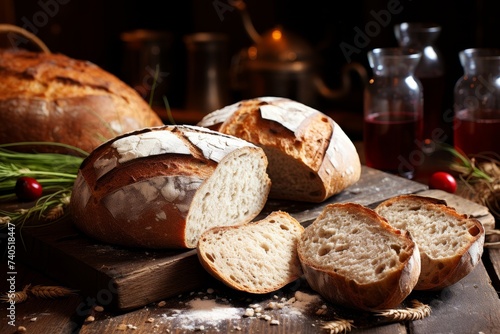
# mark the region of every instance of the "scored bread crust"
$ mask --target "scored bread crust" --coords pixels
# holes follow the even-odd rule
[[[296,280],[302,276],[301,265],[297,255],[297,241],[304,230],[303,226],[294,218],[284,211],[274,211],[261,220],[245,224],[212,228],[204,232],[198,241],[197,252],[201,264],[211,275],[233,289],[256,294],[262,294],[275,291]]]
[[[111,74],[90,62],[73,59],[61,54],[49,54],[10,49],[0,50],[0,143],[31,142],[54,142],[68,144],[90,152],[106,140],[120,134],[146,127],[159,126],[163,124],[159,117],[136,91]],[[41,146],[36,148],[38,152],[50,151],[60,152],[61,148]]]
[[[195,248],[200,234],[216,224],[226,225],[243,223],[252,220],[264,207],[270,187],[270,182],[266,172],[267,160],[262,149],[240,139],[198,127],[186,126],[164,126],[138,130],[112,139],[95,149],[82,163],[72,193],[70,204],[70,212],[76,226],[89,236],[107,243],[126,246],[150,248]],[[213,196],[221,196],[220,200]]]
[[[374,210],[386,218],[395,228],[406,229],[411,233],[420,250],[422,267],[420,278],[414,290],[440,290],[457,282],[469,274],[481,260],[484,244],[485,232],[481,222],[476,219],[458,213],[454,208],[447,206],[446,201],[430,197],[410,194],[412,195],[402,195],[391,198],[381,203]],[[395,217],[393,212],[396,205],[402,205],[404,209],[402,213],[403,218]],[[447,254],[440,256],[435,252],[456,243]],[[427,219],[431,221],[430,225],[425,224],[423,210],[432,211],[432,216]],[[451,229],[449,221],[453,222],[453,225],[458,228],[454,235],[446,235],[446,231]]]
[[[269,160],[269,174],[272,181],[271,198],[313,202],[321,202],[345,189],[359,180],[361,171],[361,166],[358,154],[353,144],[337,123],[326,115],[312,108],[287,98],[271,97],[261,97],[239,102],[206,115],[198,124],[221,132],[239,137],[263,148]]]
[[[396,307],[410,294],[417,282],[420,272],[420,258],[417,245],[413,241],[409,233],[395,229],[388,224],[386,220],[367,207],[353,203],[328,204],[315,221],[307,227],[298,243],[298,253],[306,279],[310,286],[327,300],[344,307],[371,311]],[[390,252],[392,257],[397,257],[397,261],[391,258],[390,267],[384,266],[385,258],[380,258],[382,252]],[[351,247],[357,247],[354,254],[343,253]],[[343,232],[347,235],[345,240],[339,239]],[[346,233],[344,223],[349,227]],[[344,261],[351,265],[344,267]],[[362,272],[358,272],[360,267],[364,268]],[[368,234],[363,238],[363,231]]]

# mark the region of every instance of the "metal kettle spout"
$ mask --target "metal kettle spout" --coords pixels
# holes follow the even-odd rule
[[[256,31],[246,7],[246,3],[242,0],[229,0],[228,3],[232,6],[239,10],[242,18],[244,28],[247,33],[256,45],[257,44],[261,41],[261,35]]]

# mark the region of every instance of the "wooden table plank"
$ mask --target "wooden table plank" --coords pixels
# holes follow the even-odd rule
[[[468,334],[471,333],[500,333],[500,300],[495,290],[489,281],[488,275],[482,262],[467,277],[448,288],[430,295],[415,293],[415,297],[420,299],[429,304],[432,308],[432,316],[428,317],[421,321],[415,321],[411,323],[411,333],[417,334],[438,333]]]
[[[421,320],[398,323],[388,323],[367,312],[355,312],[343,309],[323,300],[309,288],[302,280],[299,285],[293,284],[272,294],[261,296],[236,292],[211,279],[204,288],[196,290],[192,293],[167,300],[163,307],[153,304],[132,312],[117,314],[110,311],[95,315],[97,321],[83,324],[80,334],[118,333],[120,326],[130,325],[135,327],[134,333],[141,334],[151,333],[153,329],[159,332],[180,333],[190,333],[203,328],[203,334],[238,332],[243,333],[329,333],[320,327],[337,316],[355,320],[356,327],[349,333],[384,334],[408,333],[417,334],[440,333],[466,334],[471,333],[500,333],[500,301],[489,281],[488,274],[481,262],[470,275],[452,286],[437,292],[414,292],[407,298],[406,302],[416,299],[433,307],[431,315]],[[315,301],[297,306],[292,302],[281,309],[269,310],[264,309],[262,313],[279,321],[279,325],[272,326],[269,321],[253,317],[244,317],[245,309],[256,303],[263,307],[273,301],[289,300],[296,295],[296,291],[319,298]],[[326,306],[326,313],[321,316],[316,313],[322,308]],[[206,307],[217,305],[221,308],[211,311]],[[206,293],[210,289],[214,289],[214,293]]]

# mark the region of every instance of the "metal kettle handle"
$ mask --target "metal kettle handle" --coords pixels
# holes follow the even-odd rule
[[[332,89],[326,85],[322,77],[316,74],[313,80],[314,84],[320,95],[328,99],[334,100],[346,96],[350,91],[352,87],[352,83],[351,72],[353,72],[359,76],[364,87],[368,82],[368,74],[365,68],[362,64],[356,62],[352,62],[343,66],[341,71],[342,77],[342,83],[340,89]]]

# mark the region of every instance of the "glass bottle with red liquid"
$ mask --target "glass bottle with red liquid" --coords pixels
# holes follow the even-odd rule
[[[422,53],[421,59],[415,70],[415,75],[420,81],[422,85],[424,102],[423,113],[424,124],[423,127],[423,138],[427,144],[425,147],[431,150],[434,146],[431,141],[439,142],[452,137],[452,124],[451,120],[446,122],[444,117],[445,111],[444,99],[445,95],[445,83],[444,66],[441,52],[434,46],[441,32],[441,26],[435,23],[419,22],[405,22],[394,25],[394,33],[400,47],[416,50]]]
[[[419,62],[421,56],[420,52],[399,48],[378,48],[368,52],[368,59],[374,75],[370,80],[365,90],[364,101],[364,138],[365,161],[367,166],[409,178],[413,178],[416,167],[420,161],[413,161],[418,156],[419,144],[422,140],[423,114],[423,95],[421,83],[414,75],[415,69]]]
[[[470,157],[493,152],[500,156],[500,49],[475,48],[463,50],[459,54],[459,58],[465,74],[457,81],[454,91],[454,142],[455,148]]]

